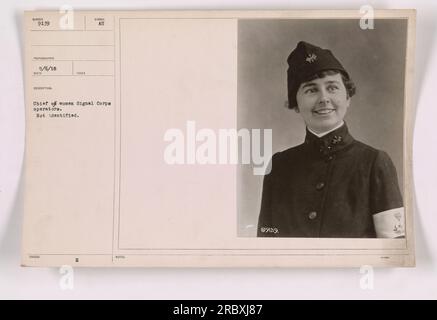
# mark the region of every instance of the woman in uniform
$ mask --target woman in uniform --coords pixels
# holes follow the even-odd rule
[[[271,172],[264,177],[261,206],[257,231],[258,237],[325,237],[348,238],[395,238],[404,236],[404,213],[402,197],[399,189],[396,170],[388,154],[356,140],[350,133],[344,119],[355,91],[355,86],[346,70],[330,51],[301,41],[288,57],[287,61],[289,66],[287,74],[289,107],[299,113],[306,125],[306,137],[302,144],[274,154],[271,163]]]

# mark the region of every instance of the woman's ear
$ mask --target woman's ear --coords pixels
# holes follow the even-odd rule
[[[348,94],[347,96],[346,103],[347,103],[346,107],[349,108],[351,100],[351,98]]]
[[[296,107],[295,105],[294,109],[296,113],[300,113],[300,111],[297,105]]]

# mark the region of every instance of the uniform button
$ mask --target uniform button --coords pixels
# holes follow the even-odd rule
[[[330,156],[326,158],[327,163],[328,162],[333,160],[335,158],[332,156]]]
[[[308,218],[311,220],[314,220],[317,216],[317,212],[313,211],[308,214]]]
[[[322,190],[324,188],[325,184],[322,182],[320,182],[316,184],[316,190]]]

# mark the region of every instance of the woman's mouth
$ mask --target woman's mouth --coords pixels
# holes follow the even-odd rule
[[[336,110],[332,108],[324,108],[322,109],[318,109],[313,111],[314,114],[319,115],[328,115],[334,112]]]

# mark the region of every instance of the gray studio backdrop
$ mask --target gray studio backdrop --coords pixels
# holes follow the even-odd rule
[[[374,29],[362,30],[359,25],[359,20],[343,19],[314,20],[304,19],[300,20],[240,20],[238,26],[238,103],[237,118],[238,128],[273,129],[273,153],[302,143],[305,135],[305,127],[300,115],[284,107],[287,100],[286,77],[287,64],[285,60],[301,39],[324,48],[330,49],[347,70],[357,86],[357,90],[345,119],[351,133],[355,138],[376,148],[384,150],[390,155],[397,169],[400,186],[403,190],[403,139],[404,85],[407,24],[406,20],[396,19],[375,20]],[[242,165],[238,167],[237,182],[238,236],[256,236],[256,227],[260,206],[263,176],[254,176],[251,165]]]

